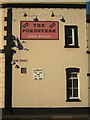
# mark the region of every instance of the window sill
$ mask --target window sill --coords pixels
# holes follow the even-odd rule
[[[66,102],[81,102],[81,100],[79,99],[70,99],[66,100]]]
[[[64,46],[64,48],[79,48],[79,46]]]

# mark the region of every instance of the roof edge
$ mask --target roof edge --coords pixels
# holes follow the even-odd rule
[[[86,2],[0,2],[0,4],[86,4]]]
[[[69,3],[63,2],[58,3],[56,2],[51,2],[53,3],[49,2],[50,3],[46,2],[48,3],[44,2],[30,3],[31,2],[27,3],[22,3],[24,2],[20,3],[4,3],[0,5],[1,8],[86,8],[86,3],[84,2],[80,3],[76,2],[78,3],[75,3],[71,2],[73,3],[69,2],[71,3],[67,2]]]

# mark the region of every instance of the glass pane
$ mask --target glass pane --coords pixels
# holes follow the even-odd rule
[[[71,74],[72,77],[77,77],[77,74]]]
[[[73,97],[78,97],[78,89],[73,89]]]
[[[68,87],[72,87],[72,80],[69,80],[68,83]]]
[[[72,44],[72,36],[69,36],[69,40],[68,43],[71,44]]]
[[[72,89],[68,89],[68,96],[71,97],[72,97]]]
[[[73,87],[78,87],[78,79],[73,79]]]
[[[72,28],[70,28],[69,31],[69,36],[72,36]]]
[[[72,44],[72,29],[70,27],[69,32],[69,37],[68,44]]]

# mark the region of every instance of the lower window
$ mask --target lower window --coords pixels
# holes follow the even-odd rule
[[[66,78],[67,88],[67,101],[80,101],[80,90],[79,77],[79,73],[80,69],[78,68],[67,68],[66,71],[66,76],[67,80]]]

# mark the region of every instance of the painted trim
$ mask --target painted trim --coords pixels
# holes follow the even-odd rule
[[[12,3],[8,4],[7,2],[6,4],[2,4],[0,7],[3,8],[80,8],[85,9],[86,8],[86,4],[73,4],[75,3],[71,4],[64,4],[64,3],[62,4],[58,3],[60,4],[56,3],[26,3],[28,4],[24,3],[26,4],[20,3],[22,4],[18,3],[20,4],[15,3],[17,4]]]

